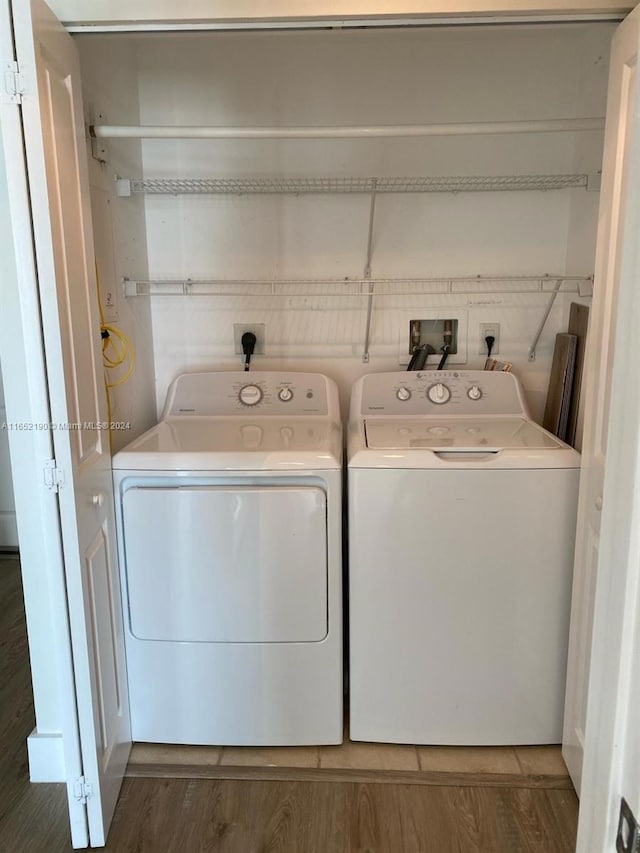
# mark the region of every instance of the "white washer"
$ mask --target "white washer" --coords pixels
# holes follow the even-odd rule
[[[580,455],[530,420],[517,380],[509,373],[449,370],[368,375],[356,383],[352,394],[349,451],[350,736],[354,740],[405,743],[467,745],[558,743],[561,736]]]
[[[221,372],[182,375],[171,385],[161,422],[113,457],[118,520],[119,543],[133,740],[197,744],[275,745],[340,744],[343,730],[341,525],[341,473],[342,445],[337,390],[333,381],[315,373]]]

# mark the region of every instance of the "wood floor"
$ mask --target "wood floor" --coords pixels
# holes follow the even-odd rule
[[[551,853],[574,853],[578,800],[559,775],[556,785],[547,778],[541,788],[534,773],[523,773],[501,785],[478,776],[476,784],[459,784],[467,777],[442,772],[425,784],[406,784],[399,781],[288,781],[280,779],[183,778],[175,774],[168,778],[126,777],[106,848],[117,853],[316,853]],[[0,559],[0,703],[0,850],[9,853],[67,853],[70,849],[64,785],[29,785],[25,741],[34,724],[18,562]]]

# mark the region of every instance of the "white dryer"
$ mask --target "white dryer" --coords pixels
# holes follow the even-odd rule
[[[319,374],[252,372],[182,374],[171,386],[161,422],[114,456],[113,460],[133,740],[193,744],[288,745],[341,743],[343,733],[341,514],[342,443],[337,390],[334,382]]]
[[[510,373],[448,370],[368,375],[355,384],[351,404],[348,473],[349,529],[350,683],[350,735],[353,740],[427,744],[469,745],[558,743],[561,739],[580,454],[530,420],[517,380]]]

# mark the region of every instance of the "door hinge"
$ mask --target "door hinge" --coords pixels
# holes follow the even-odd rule
[[[621,798],[618,829],[616,840],[616,849],[617,853],[637,853],[640,849],[640,825],[625,798]]]
[[[46,487],[51,491],[57,493],[64,484],[65,482],[65,477],[64,470],[57,467],[55,459],[51,459],[46,462],[44,468],[44,482]]]
[[[93,788],[91,784],[87,782],[85,776],[81,776],[73,781],[73,796],[79,803],[86,804],[87,800],[93,797]]]
[[[0,93],[2,97],[2,102],[12,104],[20,105],[22,102],[22,97],[25,93],[25,82],[24,75],[20,73],[18,63],[12,60],[2,62],[3,85]]]

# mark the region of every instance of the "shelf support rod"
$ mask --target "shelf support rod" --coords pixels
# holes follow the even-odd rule
[[[372,179],[368,233],[364,277],[368,284],[368,292],[364,340],[362,360],[364,364],[369,362],[369,356],[370,336],[374,291],[375,286],[371,279],[371,267],[374,223],[375,219],[375,211],[377,191],[377,179]]]
[[[370,205],[366,256],[364,274],[364,279],[371,279],[372,245],[374,226],[377,191],[377,179],[373,177],[371,186]]]
[[[535,361],[536,355],[536,349],[545,326],[552,309],[557,296],[563,283],[564,279],[560,278],[556,280],[556,283],[554,289],[551,294],[539,326],[530,348],[528,359],[531,362]]]
[[[209,126],[153,126],[91,125],[89,129],[90,137],[97,139],[133,139],[137,138],[192,139],[286,139],[323,138],[333,139],[356,138],[392,138],[411,137],[563,132],[603,130],[605,118],[597,117],[518,121],[470,122],[407,125],[337,126],[300,126],[278,127],[267,126],[239,127]]]

